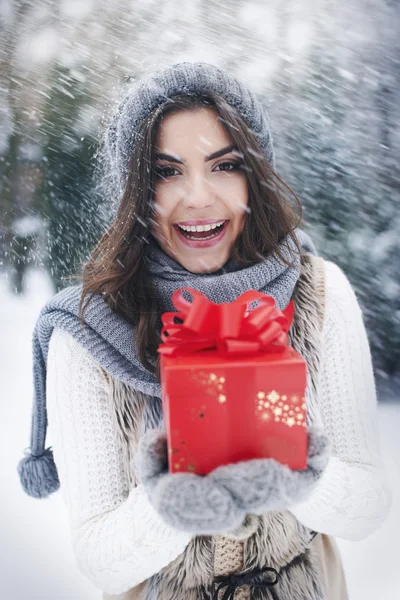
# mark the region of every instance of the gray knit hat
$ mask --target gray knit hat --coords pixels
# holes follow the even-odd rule
[[[268,115],[260,102],[251,91],[233,77],[215,66],[205,63],[180,63],[161,71],[156,72],[128,86],[120,103],[110,122],[106,135],[106,150],[119,188],[123,189],[126,183],[130,161],[135,143],[135,139],[141,123],[145,117],[169,98],[180,93],[200,97],[208,92],[218,93],[233,107],[237,109],[249,128],[255,135],[268,162],[275,168],[273,144]]]
[[[143,120],[152,111],[174,95],[183,94],[202,96],[209,92],[219,93],[229,104],[237,109],[249,128],[256,136],[268,162],[274,167],[274,154],[268,116],[261,104],[251,92],[234,78],[212,65],[204,63],[182,63],[152,74],[129,86],[115,113],[112,117],[105,136],[105,150],[108,158],[106,168],[113,172],[108,173],[109,180],[114,182],[112,193],[118,195],[125,186],[136,135]],[[47,422],[45,399],[45,390],[47,351],[55,317],[47,314],[50,309],[46,305],[40,313],[47,318],[38,319],[33,339],[34,379],[34,396],[30,448],[25,449],[25,457],[18,463],[18,471],[22,485],[26,493],[37,498],[46,497],[59,488],[59,481],[51,447],[45,449]],[[66,290],[67,297],[70,289],[72,295],[73,288]],[[51,326],[47,326],[45,319],[49,320]]]

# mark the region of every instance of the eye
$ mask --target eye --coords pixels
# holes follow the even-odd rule
[[[216,166],[214,170],[227,171],[235,171],[240,169],[242,164],[234,161],[231,162],[225,161]]]
[[[174,167],[170,166],[155,166],[154,170],[156,178],[163,179],[167,179],[174,176],[180,172]]]

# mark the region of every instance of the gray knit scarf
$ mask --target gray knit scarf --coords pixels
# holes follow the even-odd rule
[[[46,367],[50,337],[55,326],[68,332],[82,345],[104,369],[117,379],[144,393],[161,398],[160,383],[154,375],[145,368],[139,359],[132,326],[109,307],[100,294],[93,297],[85,314],[85,327],[82,328],[78,312],[82,288],[80,284],[65,288],[55,295],[41,310],[33,332],[33,356],[34,396],[30,448],[25,450],[25,457],[18,463],[18,471],[24,492],[36,498],[44,498],[59,488],[59,480],[51,448],[45,449],[47,423],[46,406]],[[288,305],[300,273],[300,257],[289,235],[279,246],[283,255],[296,265],[288,268],[276,255],[270,255],[261,262],[242,269],[231,259],[218,271],[211,274],[195,274],[188,271],[163,251],[152,238],[148,244],[147,260],[151,281],[156,291],[160,312],[175,310],[171,302],[171,295],[178,288],[191,287],[201,292],[216,303],[231,302],[250,288],[272,296],[281,310]],[[303,253],[317,254],[312,241],[305,232],[297,229],[296,234]]]
[[[271,255],[262,262],[241,269],[232,258],[218,271],[211,274],[196,274],[189,272],[180,264],[165,254],[155,242],[150,242],[147,255],[151,280],[156,290],[158,303],[162,311],[175,311],[171,298],[172,292],[181,287],[191,287],[201,292],[215,303],[230,302],[249,289],[260,291],[274,297],[277,306],[282,310],[288,305],[300,272],[300,258],[289,235],[280,245],[280,249],[285,259],[295,263],[295,267],[289,268],[275,255]],[[301,230],[297,230],[296,236],[303,251],[315,254],[315,249],[309,236]]]

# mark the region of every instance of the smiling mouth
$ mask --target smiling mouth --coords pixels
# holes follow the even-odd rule
[[[229,221],[224,221],[222,224],[209,231],[187,231],[175,223],[174,227],[178,229],[181,234],[185,237],[190,240],[197,241],[203,241],[211,239],[218,236],[227,223]]]

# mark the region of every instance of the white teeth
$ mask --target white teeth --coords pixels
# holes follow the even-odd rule
[[[194,232],[199,231],[197,232],[209,231],[223,224],[226,221],[221,221],[212,224],[193,226],[183,226],[179,225],[179,227],[185,231],[190,231]]]

